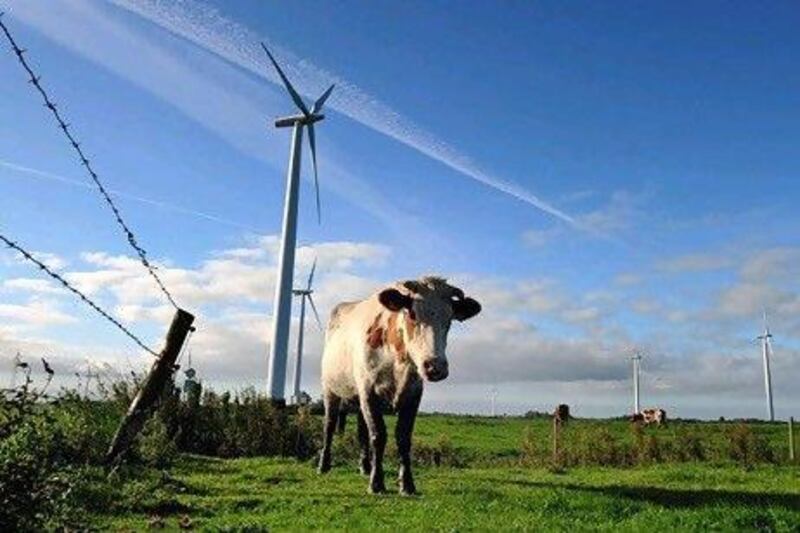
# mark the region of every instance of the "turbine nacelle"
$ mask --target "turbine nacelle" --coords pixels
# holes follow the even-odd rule
[[[276,119],[274,124],[276,128],[293,127],[297,124],[305,126],[313,124],[322,120],[326,117],[324,114],[317,114],[309,115],[300,114],[294,115]]]
[[[293,295],[300,296],[309,296],[314,292],[313,290],[303,289],[293,289],[292,291]]]

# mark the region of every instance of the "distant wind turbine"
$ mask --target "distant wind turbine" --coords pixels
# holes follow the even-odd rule
[[[301,381],[302,361],[304,332],[305,310],[306,300],[309,303],[314,314],[318,326],[322,331],[322,325],[312,295],[313,291],[312,286],[316,265],[316,259],[315,259],[307,281],[306,289],[295,289],[292,291],[295,296],[300,296],[301,303],[300,310],[300,317],[298,334],[297,349],[293,379],[293,393],[291,399],[295,405],[301,404],[301,394],[300,385]]]
[[[316,146],[314,124],[324,119],[320,111],[334,88],[333,84],[321,95],[309,110],[301,97],[294,88],[266,46],[262,43],[263,48],[276,70],[290,96],[301,113],[296,115],[280,118],[275,121],[275,127],[292,127],[293,131],[288,170],[283,223],[277,281],[273,308],[274,314],[272,338],[269,361],[268,390],[269,398],[274,402],[280,404],[286,403],[284,399],[290,323],[292,290],[297,228],[297,216],[303,128],[307,128],[314,172],[317,218],[321,221],[320,203],[316,156]]]
[[[86,369],[84,387],[84,398],[88,398],[92,378],[93,379],[99,378],[100,374],[93,369],[91,362],[87,358],[86,363]]]
[[[16,385],[16,378],[18,369],[22,367],[22,360],[19,352],[18,351],[12,360],[12,371],[11,376],[10,389],[15,389]]]
[[[766,310],[763,311],[763,321],[764,333],[756,338],[762,342],[762,351],[764,374],[766,398],[767,409],[767,413],[769,421],[774,421],[774,414],[772,392],[770,366],[770,358],[772,355],[772,344],[771,346],[772,335],[769,329],[767,318]]]
[[[634,405],[634,414],[640,414],[640,367],[642,356],[640,351],[636,350],[631,358],[633,369],[633,383]]]

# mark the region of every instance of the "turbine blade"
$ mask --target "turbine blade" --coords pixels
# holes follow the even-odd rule
[[[307,290],[311,290],[312,286],[313,279],[316,267],[317,261],[315,257],[308,279],[307,284]]]
[[[317,325],[320,330],[320,331],[324,331],[322,325],[318,312],[314,303],[314,301],[311,295],[309,293],[308,298],[308,299],[317,323]]]
[[[314,114],[318,113],[322,108],[324,104],[332,92],[336,84],[332,84],[314,103],[312,107],[311,113]]]
[[[320,196],[317,165],[316,152],[315,131],[313,123],[309,123],[307,128],[313,166],[316,198],[316,206],[318,218],[318,223],[321,223],[321,213]]]
[[[268,56],[278,73],[291,97],[295,103],[305,115],[309,115],[309,112],[305,104],[300,96],[294,88],[264,43],[262,42],[262,47]]]

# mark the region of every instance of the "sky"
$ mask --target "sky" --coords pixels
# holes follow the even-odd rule
[[[800,404],[800,218],[796,206],[800,198],[800,91],[798,9],[795,3],[705,2],[701,4],[582,2],[335,2],[203,2],[195,0],[0,0],[5,20],[101,176],[177,301],[198,316],[191,348],[193,365],[209,388],[264,388],[289,142],[289,130],[273,128],[274,118],[296,112],[258,44],[265,41],[309,103],[336,82],[317,136],[323,223],[317,224],[309,154],[303,160],[296,278],[304,278],[317,257],[316,302],[324,319],[337,302],[362,298],[395,280],[442,274],[484,304],[481,315],[451,330],[449,379],[426,388],[422,409],[486,413],[496,388],[498,412],[519,413],[569,403],[577,416],[613,416],[632,410],[631,354],[642,351],[642,401],[682,417],[764,417],[765,411],[759,336],[765,308],[775,340],[772,364],[776,415],[787,418]],[[111,312],[157,350],[174,312],[152,283],[4,41],[0,55],[0,228]],[[0,375],[8,382],[15,353],[33,362],[45,355],[63,379],[91,367],[113,376],[145,368],[153,357],[10,250],[0,253]],[[313,395],[319,394],[320,329],[307,322],[302,387]]]

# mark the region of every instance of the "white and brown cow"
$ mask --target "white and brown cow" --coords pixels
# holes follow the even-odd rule
[[[399,483],[402,494],[413,494],[415,490],[410,464],[411,436],[422,393],[424,381],[436,382],[445,379],[449,374],[446,352],[447,337],[453,319],[463,321],[479,313],[482,307],[476,300],[466,297],[462,290],[437,277],[425,277],[419,280],[399,282],[390,287],[382,289],[363,301],[341,303],[333,311],[328,325],[322,362],[322,388],[325,407],[324,442],[319,465],[320,473],[328,472],[331,465],[331,444],[342,402],[357,398],[360,409],[358,415],[358,435],[362,454],[360,464],[362,474],[370,476],[369,490],[374,493],[385,492],[384,474],[382,465],[387,436],[381,409],[382,402],[391,403],[398,415],[395,437],[400,458]]]
[[[653,425],[661,426],[666,424],[666,412],[664,409],[656,408],[650,408],[642,410],[641,415],[641,421],[646,425]]]

